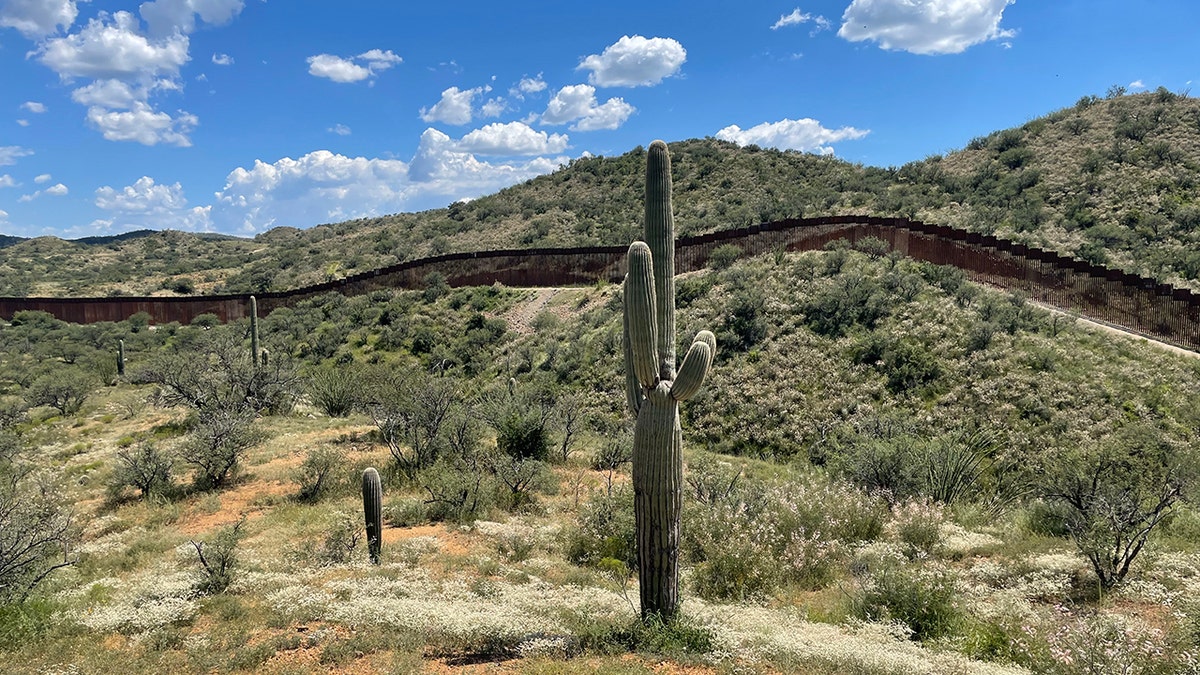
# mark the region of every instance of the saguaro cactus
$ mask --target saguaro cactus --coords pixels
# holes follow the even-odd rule
[[[674,238],[671,202],[671,168],[667,145],[661,141],[653,141],[647,157],[644,241],[634,241],[628,252],[628,272],[624,285],[624,310],[627,401],[637,416],[634,439],[633,472],[641,612],[644,618],[674,619],[678,612],[678,560],[682,495],[682,440],[677,403],[693,396],[701,387],[715,356],[716,342],[713,333],[700,330],[676,372],[675,343]]]
[[[118,342],[117,357],[117,373],[118,377],[125,377],[125,355],[124,340],[120,339]]]
[[[369,556],[373,564],[379,564],[381,549],[382,515],[382,492],[380,476],[375,468],[371,467],[364,470],[362,478],[362,486],[363,504]]]
[[[252,364],[257,368],[260,364],[260,349],[258,325],[258,310],[256,296],[250,296],[250,323]]]

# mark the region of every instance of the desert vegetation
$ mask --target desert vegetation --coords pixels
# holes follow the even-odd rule
[[[514,671],[644,672],[662,660],[710,671],[888,672],[1186,672],[1197,647],[1193,598],[1200,577],[1193,505],[1198,362],[1084,328],[1010,296],[974,286],[953,270],[875,253],[866,245],[736,259],[676,279],[679,334],[711,326],[721,348],[706,384],[681,411],[685,428],[678,618],[658,625],[640,620],[620,286],[560,290],[529,325],[508,322],[533,294],[504,287],[378,292],[362,297],[324,296],[258,319],[267,364],[253,365],[249,323],[146,326],[139,321],[72,326],[35,313],[22,314],[1,332],[4,363],[4,605],[0,613],[0,647],[15,670],[111,669],[286,672],[335,669],[420,670],[424,664],[499,661]],[[365,468],[378,467],[383,492],[380,564],[373,565],[363,526],[361,479]],[[86,383],[79,408],[67,413],[32,394],[48,374]],[[125,341],[126,377],[111,375],[119,339]]]

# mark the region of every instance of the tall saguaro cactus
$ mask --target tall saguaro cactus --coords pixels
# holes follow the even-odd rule
[[[362,492],[368,548],[370,559],[373,564],[379,564],[381,551],[382,513],[382,490],[380,476],[375,468],[371,467],[364,470],[362,478]]]
[[[249,299],[250,309],[251,354],[253,366],[257,368],[260,364],[260,348],[258,324],[258,309],[256,297],[252,295]]]
[[[678,581],[680,528],[682,495],[682,437],[677,404],[693,396],[701,387],[714,358],[716,346],[715,336],[707,330],[699,331],[677,372],[675,344],[674,234],[671,204],[671,167],[667,145],[662,141],[652,142],[647,157],[644,241],[634,241],[628,252],[628,271],[624,285],[624,315],[627,401],[637,416],[634,439],[633,472],[641,612],[644,618],[674,619],[679,609]]]

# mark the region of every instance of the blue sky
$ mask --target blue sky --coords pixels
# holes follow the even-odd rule
[[[442,207],[546,173],[583,154],[616,155],[660,137],[668,141],[713,136],[736,142],[822,153],[877,166],[895,165],[962,147],[974,136],[1022,123],[1118,84],[1133,92],[1162,86],[1181,93],[1200,81],[1200,2],[1179,0],[1132,3],[1114,0],[834,0],[815,2],[644,1],[400,2],[282,0],[156,0],[141,3],[104,0],[0,0],[0,233],[76,237],[148,228],[214,231],[249,236],[276,226],[304,227],[358,217]]]

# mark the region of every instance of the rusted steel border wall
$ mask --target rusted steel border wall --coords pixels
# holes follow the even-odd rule
[[[854,242],[873,236],[914,259],[959,267],[975,280],[1022,292],[1035,300],[1195,350],[1200,350],[1200,295],[1116,270],[1108,269],[995,237],[903,219],[862,216],[839,216],[781,221],[679,239],[676,249],[677,271],[684,272],[703,268],[714,249],[732,243],[751,256],[781,250],[812,250],[838,238]],[[461,253],[405,262],[319,285],[258,295],[260,310],[265,313],[331,291],[353,296],[382,288],[419,288],[432,271],[443,275],[450,286],[490,285],[497,282],[512,286],[550,286],[584,284],[602,280],[617,281],[624,275],[624,246],[553,249],[528,249]],[[204,313],[216,314],[224,322],[246,317],[249,294],[219,296],[115,298],[0,298],[0,315],[6,319],[21,310],[44,310],[63,320],[80,323],[121,320],[144,310],[156,323],[187,322]]]

